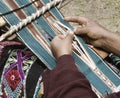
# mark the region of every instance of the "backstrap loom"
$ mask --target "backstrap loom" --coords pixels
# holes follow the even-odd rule
[[[7,31],[0,36],[0,40],[1,42],[7,40],[14,40],[15,36],[17,35],[20,40],[36,55],[38,59],[44,63],[47,67],[47,68],[51,70],[55,67],[56,63],[55,58],[54,58],[50,49],[50,42],[55,36],[59,34],[63,34],[65,35],[67,30],[72,30],[73,28],[68,22],[64,21],[63,17],[59,11],[59,10],[55,7],[63,1],[61,0],[11,0],[0,0],[0,15],[6,23],[7,28],[9,28],[8,31]],[[73,44],[75,51],[73,51],[73,55],[76,63],[76,65],[81,72],[85,75],[90,82],[93,88],[93,89],[98,96],[105,96],[106,94],[114,92],[114,91],[120,84],[120,76],[115,73],[95,52],[83,41],[81,37],[77,36],[75,36],[75,40]],[[7,74],[6,70],[8,70],[10,66],[6,64],[1,79],[1,90],[0,96],[4,95],[3,94],[2,92],[3,92],[7,93],[5,94],[12,97],[9,98],[17,98],[14,96],[16,96],[14,92],[17,88],[17,86],[13,89],[10,85],[3,82],[8,80],[5,77]],[[40,85],[41,76],[36,87],[36,90],[34,96],[36,98],[38,91],[38,87],[40,90],[39,83]],[[24,83],[26,78],[20,80],[23,84],[25,88],[26,83]],[[12,89],[10,94],[8,88]],[[23,98],[19,95],[17,95],[18,98]],[[25,90],[23,96],[26,97]],[[2,89],[2,86],[4,86],[4,89]],[[19,89],[19,94],[21,94]],[[21,86],[20,90],[23,87]],[[28,6],[23,6],[26,5]]]

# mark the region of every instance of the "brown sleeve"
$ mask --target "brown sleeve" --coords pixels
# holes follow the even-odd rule
[[[76,68],[75,63],[73,57],[70,55],[64,55],[59,58],[58,58],[57,62],[57,66],[54,70],[50,71],[46,71],[43,75],[44,87],[44,98],[97,98],[96,94],[91,90],[91,87],[88,81],[82,73],[78,71],[77,66]]]

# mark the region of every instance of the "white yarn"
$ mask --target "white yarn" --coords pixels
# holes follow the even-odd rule
[[[15,32],[19,31],[19,30],[23,28],[21,27],[23,27],[30,23],[37,18],[41,16],[40,15],[44,14],[45,12],[55,6],[61,2],[63,1],[61,0],[55,0],[51,1],[50,3],[48,3],[39,10],[36,11],[38,12],[31,14],[33,15],[29,16],[25,19],[24,19],[16,25],[12,26],[9,31],[4,34],[0,36],[0,41],[2,41],[7,37],[11,35]]]

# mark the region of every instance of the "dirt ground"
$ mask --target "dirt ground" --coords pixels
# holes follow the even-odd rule
[[[60,10],[64,16],[83,16],[89,18],[98,22],[102,25],[114,32],[119,32],[120,35],[120,0],[65,0],[65,1],[62,5]]]

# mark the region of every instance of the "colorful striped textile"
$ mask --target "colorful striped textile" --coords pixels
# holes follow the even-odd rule
[[[52,54],[50,50],[50,42],[55,35],[63,33],[61,34],[63,34],[67,31],[60,23],[64,25],[66,27],[72,30],[73,28],[70,24],[65,21],[64,21],[63,17],[59,11],[56,7],[54,7],[44,14],[24,27],[19,31],[18,30],[17,34],[22,41],[38,58],[50,69],[56,68],[55,67],[56,63],[55,59]],[[76,53],[78,52],[73,51],[73,55],[76,62],[76,65],[81,72],[87,77],[91,84],[95,92],[100,96],[104,96],[108,93],[112,93],[116,87],[117,88],[120,84],[120,78],[115,72],[111,70],[107,64],[86,44],[84,42],[78,35],[76,38],[78,42],[78,43],[82,44],[79,47],[80,51],[86,55],[85,59],[78,54]],[[45,5],[50,2],[52,1],[48,0],[35,0],[37,1],[32,4],[31,4],[32,0],[0,0],[0,13],[6,13],[11,11],[12,10],[19,9],[19,10],[12,12],[8,14],[4,14],[4,18],[8,23],[11,26],[15,25],[22,21],[24,19],[36,12],[40,9]],[[21,7],[29,4],[30,5],[23,8]],[[15,97],[10,97],[13,98]]]

